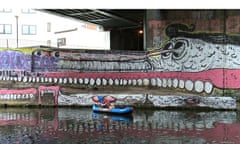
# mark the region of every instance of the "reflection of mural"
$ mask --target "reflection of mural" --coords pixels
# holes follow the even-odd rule
[[[128,116],[100,115],[94,115],[90,109],[54,109],[2,109],[0,112],[0,123],[2,136],[1,136],[0,141],[4,143],[35,143],[36,141],[56,143],[94,143],[99,142],[103,143],[107,141],[109,143],[143,143],[143,141],[150,141],[156,143],[218,143],[238,144],[239,140],[240,126],[237,111],[212,111],[208,112],[176,111],[152,111],[152,113],[148,113],[147,111],[142,111],[138,113],[134,113],[132,117]]]
[[[178,97],[182,100],[180,106],[186,105],[219,108],[237,108],[235,100],[231,98],[233,91],[239,91],[240,87],[240,36],[231,34],[216,32],[206,32],[199,28],[199,21],[195,24],[192,20],[186,24],[183,22],[171,23],[164,21],[154,21],[158,25],[153,27],[154,45],[159,48],[148,52],[128,51],[96,51],[84,50],[60,49],[38,48],[0,49],[0,56],[3,60],[0,64],[0,81],[5,81],[9,82],[8,86],[2,86],[11,93],[15,91],[9,87],[13,87],[26,90],[32,87],[38,90],[34,95],[38,96],[37,104],[43,104],[47,102],[41,102],[45,97],[54,98],[47,104],[62,105],[89,105],[93,103],[90,101],[93,94],[89,93],[85,93],[78,89],[80,86],[91,87],[120,87],[129,87],[160,88],[159,93],[154,96],[154,101],[150,102],[155,106],[164,107],[165,105],[161,100],[163,95],[171,103],[167,106],[175,106],[174,100],[170,100],[170,96]],[[120,93],[114,95],[119,103],[124,97],[129,100],[127,104],[142,104],[146,99],[145,94],[154,95],[146,91],[141,92],[135,92],[132,94]],[[74,88],[75,92],[65,93],[60,90],[61,87]],[[17,99],[17,96],[9,94],[10,99]],[[160,92],[164,89],[169,91],[168,94]],[[2,94],[1,98],[5,100],[6,95]],[[194,99],[187,99],[190,94]],[[205,100],[202,95],[207,96]],[[139,96],[138,93],[144,93]],[[45,95],[41,94],[45,91]],[[210,102],[205,102],[211,99]],[[33,97],[29,95],[26,97]],[[218,101],[215,103],[211,101]]]

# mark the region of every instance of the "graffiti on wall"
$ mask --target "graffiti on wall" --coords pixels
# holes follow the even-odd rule
[[[30,71],[31,69],[31,55],[25,55],[22,53],[18,51],[4,50],[6,51],[0,51],[0,60],[1,58],[0,64],[1,70],[23,70]]]
[[[234,109],[237,107],[235,99],[230,97],[212,97],[190,96],[168,95],[137,94],[132,94],[124,93],[120,94],[116,94],[98,93],[100,94],[87,93],[65,94],[59,86],[39,86],[37,89],[33,88],[16,90],[12,89],[4,90],[0,90],[0,96],[1,104],[5,104],[8,102],[24,102],[24,104],[32,105],[36,104],[41,105],[57,105],[62,106],[60,105],[67,106],[65,105],[72,106],[72,105],[91,106],[97,102],[92,99],[97,96],[105,96],[110,97],[115,100],[113,101],[114,105],[145,105],[164,108],[165,107],[208,107],[216,109]],[[47,100],[44,99],[47,97]]]
[[[169,39],[163,44],[159,51],[160,52],[151,53],[149,58],[152,64],[154,70],[159,71],[166,71],[179,72],[180,78],[183,79],[192,81],[193,83],[197,81],[201,86],[200,82],[208,80],[213,86],[220,88],[239,88],[239,70],[240,66],[239,59],[240,61],[239,52],[239,42],[240,36],[223,34],[219,33],[194,33],[195,26],[190,24],[190,26],[183,24],[172,24],[167,26],[166,30],[166,34]],[[198,78],[193,79],[192,75],[198,75]]]
[[[195,96],[188,97],[183,94],[176,96],[172,94],[152,96],[147,97],[143,94],[120,94],[112,95],[117,99],[116,104],[121,104],[121,102],[128,104],[143,104],[148,100],[152,105],[161,107],[168,106],[198,106],[203,107],[207,106],[215,108],[232,108],[236,107],[236,101],[230,97],[223,95],[214,93],[214,89],[231,89],[238,90],[240,87],[240,36],[235,35],[212,32],[213,33],[195,30],[200,25],[176,23],[167,25],[163,22],[156,27],[158,33],[154,31],[153,44],[156,48],[155,50],[146,52],[128,51],[97,51],[61,49],[35,48],[12,50],[14,49],[4,49],[0,50],[0,56],[2,60],[0,63],[0,80],[18,82],[37,84],[36,91],[33,95],[27,95],[26,97],[32,99],[36,94],[38,104],[71,105],[90,105],[94,103],[90,100],[93,94],[81,94],[83,93],[68,94],[62,93],[60,89],[60,85],[69,85],[106,86],[117,86],[152,87],[181,90],[186,93],[193,93]],[[1,94],[0,99],[9,100],[14,100],[19,98],[18,94]],[[204,98],[199,95],[207,93],[208,97]],[[48,102],[46,97],[53,100]],[[11,88],[9,91],[15,93]],[[26,98],[25,95],[20,97]],[[222,96],[219,100],[218,96]]]
[[[50,53],[52,52],[43,50],[39,51],[41,50],[37,50],[32,53],[33,60],[32,58],[32,60],[33,64],[31,70],[31,71],[36,72],[46,72],[57,71],[57,61],[55,57],[50,55],[52,54]]]

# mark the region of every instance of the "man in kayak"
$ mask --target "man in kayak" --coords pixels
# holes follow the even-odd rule
[[[114,108],[114,106],[111,102],[107,97],[108,96],[97,96],[98,98],[99,103],[98,103],[102,108],[106,108],[110,109]]]

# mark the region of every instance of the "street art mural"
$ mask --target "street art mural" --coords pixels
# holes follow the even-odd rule
[[[154,49],[147,51],[101,51],[45,48],[17,48],[0,49],[0,80],[3,81],[0,99],[5,100],[0,102],[1,104],[10,103],[10,100],[17,100],[22,97],[35,100],[31,104],[50,105],[78,105],[87,106],[95,103],[90,99],[96,95],[110,95],[116,98],[116,104],[143,105],[147,103],[153,106],[160,107],[191,106],[233,109],[237,108],[238,96],[232,93],[238,93],[240,86],[240,35],[217,32],[211,32],[199,31],[199,24],[171,23],[160,21],[158,27],[152,31],[159,31],[160,35],[153,36],[153,43]],[[85,91],[89,87],[99,89],[103,89],[108,86],[109,90],[113,87],[139,87],[143,91],[135,91],[135,93],[128,93],[127,90],[114,94],[110,93]],[[159,89],[157,94],[151,93],[150,89]],[[159,37],[164,38],[157,42],[156,41]],[[151,20],[147,26],[151,27]],[[7,87],[4,82],[8,82]]]

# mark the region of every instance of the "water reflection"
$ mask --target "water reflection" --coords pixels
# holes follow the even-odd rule
[[[46,108],[38,109],[9,108],[5,109],[0,109],[0,143],[8,144],[36,144],[40,143],[51,144],[96,144],[147,144],[203,144],[232,143],[237,144],[240,140],[240,132],[239,111],[212,111],[208,112],[186,111],[166,111],[160,110],[156,111],[136,110],[130,115],[110,115],[99,113],[93,113],[90,108]]]

